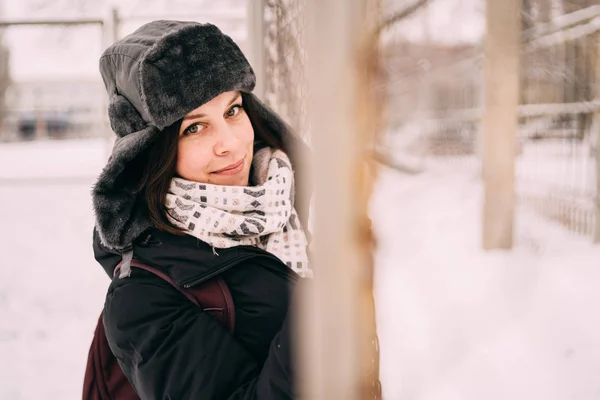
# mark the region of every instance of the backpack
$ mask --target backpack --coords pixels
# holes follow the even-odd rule
[[[83,386],[83,400],[139,400],[139,397],[123,373],[109,347],[105,333],[101,314],[96,327],[93,340],[89,351]],[[233,301],[231,294],[224,280],[218,276],[190,289],[186,289],[178,285],[167,275],[158,269],[142,263],[138,259],[131,260],[131,266],[145,270],[152,273],[166,281],[179,291],[195,304],[214,317],[232,332],[235,326],[235,315]],[[115,270],[115,275],[120,268],[120,263]]]

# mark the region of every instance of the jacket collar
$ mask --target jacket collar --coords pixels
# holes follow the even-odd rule
[[[272,260],[269,264],[291,276],[297,279],[297,275],[292,271],[275,256],[259,248],[248,246],[240,246],[224,249],[214,249],[207,244],[189,235],[177,235],[151,228],[142,235],[133,243],[133,253],[134,257],[165,272],[178,284],[182,286],[191,286],[199,283],[245,260],[256,258],[262,258]],[[106,273],[112,278],[114,270],[121,260],[121,255],[104,247],[96,231],[94,231],[94,251],[96,260],[102,265]]]

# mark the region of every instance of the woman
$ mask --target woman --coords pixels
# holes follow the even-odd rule
[[[110,98],[109,115],[111,126],[118,137],[109,160],[92,191],[95,213],[94,256],[112,278],[117,265],[121,265],[109,288],[104,309],[104,324],[109,345],[129,381],[142,399],[284,399],[294,397],[290,348],[290,291],[296,281],[313,276],[307,257],[306,223],[309,192],[296,178],[297,158],[304,148],[283,122],[251,93],[256,81],[252,69],[235,43],[211,24],[155,20],[111,46],[101,57],[100,70]],[[233,334],[203,312],[167,282],[146,271],[129,267],[132,257],[161,270],[180,286],[193,287],[218,274],[226,281],[235,303],[235,330]]]

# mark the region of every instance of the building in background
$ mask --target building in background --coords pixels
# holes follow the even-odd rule
[[[1,131],[3,140],[23,140],[45,138],[88,137],[97,137],[102,135],[105,102],[104,97],[104,88],[101,81],[95,80],[62,80],[35,80],[20,82],[13,82],[8,88],[6,94],[6,118]]]

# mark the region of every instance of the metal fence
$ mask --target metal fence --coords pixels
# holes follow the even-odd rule
[[[264,4],[263,16],[264,30],[265,63],[264,80],[264,100],[287,121],[297,133],[308,139],[307,104],[306,53],[306,2],[302,0],[266,0]]]
[[[597,92],[598,84],[596,71],[600,66],[598,50],[600,39],[600,6],[592,6],[554,19],[552,28],[547,22],[531,28],[523,50],[522,105],[520,110],[521,122],[521,154],[517,161],[517,188],[521,201],[547,217],[557,221],[574,231],[588,236],[595,235],[595,226],[597,222],[598,142],[599,130],[594,118],[600,110],[600,99]]]

